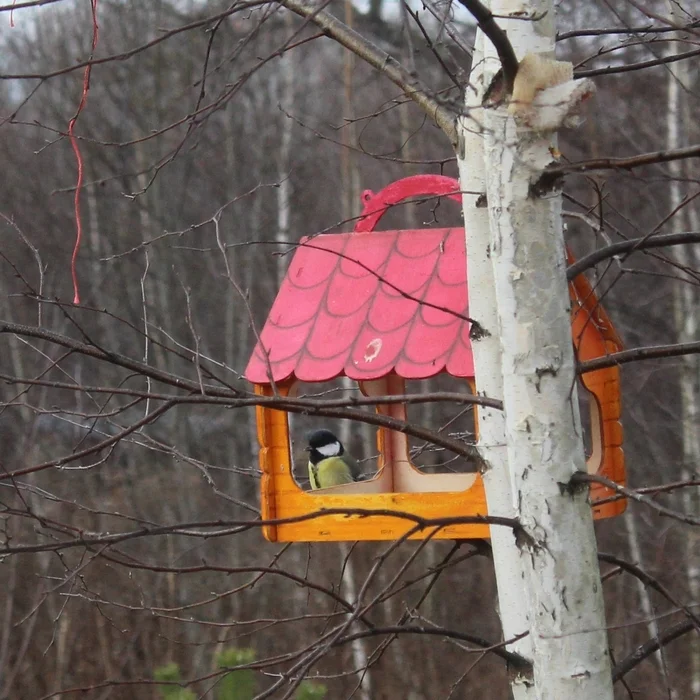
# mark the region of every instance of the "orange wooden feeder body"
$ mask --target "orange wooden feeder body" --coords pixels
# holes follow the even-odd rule
[[[427,379],[443,372],[474,387],[474,369],[469,334],[465,239],[463,228],[406,230],[373,232],[378,221],[390,206],[415,195],[444,196],[460,202],[458,181],[442,176],[418,175],[395,182],[376,194],[363,192],[364,210],[353,233],[323,235],[301,239],[245,373],[258,395],[293,395],[295,382],[324,382],[343,376],[356,381],[365,396],[404,395],[406,380]],[[488,514],[482,478],[479,474],[422,474],[410,463],[406,435],[379,427],[377,441],[380,455],[377,476],[370,480],[311,492],[303,491],[294,480],[287,413],[259,405],[257,415],[260,449],[262,518],[286,521],[262,528],[269,541],[319,541],[392,540],[407,534],[416,521],[386,513],[393,510],[425,519],[455,518]],[[592,451],[587,470],[624,483],[624,461],[621,446],[619,367],[591,371],[581,378],[590,395]],[[621,342],[583,275],[571,283],[573,342],[579,360],[586,360],[620,350]],[[460,523],[413,532],[412,538],[489,538],[489,525]],[[595,506],[595,518],[611,517],[624,511],[624,500]],[[377,406],[377,412],[406,421],[405,405],[397,403]],[[381,511],[373,515],[323,514],[304,519],[324,509],[354,509]],[[594,500],[613,493],[596,485],[590,490]]]

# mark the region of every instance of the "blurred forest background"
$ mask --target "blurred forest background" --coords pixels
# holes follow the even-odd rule
[[[87,102],[74,127],[84,163],[83,238],[77,262],[82,304],[73,307],[70,262],[75,240],[76,157],[65,134],[80,101],[83,71],[71,68],[89,57],[93,30],[89,2],[64,0],[27,10],[0,7],[0,316],[132,358],[178,377],[249,391],[242,374],[256,339],[250,323],[263,324],[293,250],[301,235],[351,229],[364,191],[419,172],[457,176],[454,155],[443,133],[388,80],[304,21],[272,2],[249,8],[224,1],[98,2],[99,40],[93,65]],[[504,660],[460,639],[459,632],[501,642],[492,565],[484,548],[448,543],[273,545],[255,528],[240,531],[225,524],[257,516],[259,478],[254,410],[196,403],[175,406],[136,426],[162,403],[118,390],[165,392],[164,386],[138,372],[62,348],[51,337],[0,334],[0,487],[0,698],[80,697],[91,698],[159,698],[155,670],[175,661],[197,697],[216,697],[217,655],[230,648],[254,649],[257,687],[283,698],[299,668],[326,686],[328,698],[506,698],[509,692]],[[636,155],[699,143],[700,55],[668,64],[655,59],[698,49],[700,3],[640,3],[624,0],[561,1],[558,5],[558,55],[594,77],[598,90],[581,129],[564,133],[559,145],[565,161]],[[610,642],[615,663],[685,619],[680,603],[697,612],[700,601],[700,543],[697,529],[634,503],[623,517],[596,524],[600,550],[632,563],[670,592],[670,599],[613,563],[603,563]],[[629,482],[680,512],[698,513],[698,364],[694,355],[627,364],[623,369],[625,450]],[[700,229],[697,160],[569,176],[564,189],[566,237],[577,257],[625,238]],[[697,341],[698,249],[688,246],[643,252],[603,262],[592,278],[627,347]],[[466,14],[444,0],[406,6],[383,0],[360,6],[333,1],[326,8],[416,72],[447,104],[460,105],[476,29]],[[632,669],[616,687],[620,698],[691,698],[700,693],[700,634],[692,628]],[[432,201],[398,207],[381,222],[384,228],[461,225],[459,206]],[[310,425],[335,425],[358,457],[373,457],[373,429],[306,417],[293,422],[296,439]],[[411,419],[435,427],[449,423],[455,409],[429,403]],[[362,588],[367,614],[330,645]],[[424,384],[427,391],[452,385],[438,378]],[[382,634],[381,629],[399,625],[413,633]],[[113,543],[104,537],[126,531],[134,535]],[[88,449],[112,436],[112,443],[93,454]],[[658,494],[660,484],[686,484]]]

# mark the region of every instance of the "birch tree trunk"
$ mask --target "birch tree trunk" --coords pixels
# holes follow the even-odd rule
[[[286,51],[280,58],[280,65],[279,78],[281,85],[275,96],[279,99],[280,113],[280,144],[277,165],[278,174],[277,187],[277,224],[276,239],[281,245],[277,247],[277,252],[284,250],[283,244],[289,243],[290,237],[291,203],[291,153],[293,121],[285,112],[293,109],[295,72],[294,57],[290,51]],[[286,258],[280,255],[277,258],[278,287],[282,281],[286,272],[287,262]],[[285,18],[285,27],[291,32],[292,17],[288,12]],[[276,82],[278,76],[274,76]]]
[[[700,361],[697,355],[686,355],[681,358],[680,381],[681,393],[682,469],[681,480],[691,480],[700,460]],[[676,149],[693,140],[687,134],[695,125],[689,106],[688,93],[692,94],[693,82],[689,66],[684,62],[668,63],[668,107],[666,121],[667,148]],[[696,341],[698,328],[697,312],[698,298],[696,286],[683,274],[674,287],[674,316],[677,332],[677,343]],[[693,538],[688,538],[685,557],[689,599],[696,602],[700,597],[700,566]],[[700,223],[697,204],[691,203],[679,209],[671,220],[671,231],[698,230]],[[669,170],[674,178],[670,183],[670,212],[682,206],[683,196],[680,183],[687,174],[684,161],[669,162]],[[693,697],[700,697],[700,642],[697,634],[689,642],[690,662],[689,675]],[[698,246],[679,246],[674,249],[674,257],[683,270],[697,269],[698,257]],[[698,511],[698,498],[692,489],[681,489],[681,509],[685,512],[693,513]],[[669,18],[681,23],[676,3],[668,2]],[[678,35],[679,43],[670,43],[668,53],[673,55],[682,51],[682,33]]]
[[[485,200],[486,188],[483,122],[484,115],[480,105],[485,88],[499,68],[499,62],[492,60],[485,63],[483,59],[484,36],[480,31],[476,40],[465,103],[467,115],[461,123],[458,163],[462,193],[468,267],[469,316],[478,320],[488,334],[472,342],[477,394],[495,398],[503,397],[502,361],[493,271],[489,250],[491,241],[488,211]],[[478,413],[479,433],[478,448],[488,467],[483,473],[489,514],[514,518],[515,511],[505,435],[504,412],[480,406]],[[522,604],[522,570],[519,551],[512,532],[506,528],[494,527],[490,531],[499,602],[499,611],[504,639],[509,640],[529,630],[527,610]],[[512,677],[511,684],[514,700],[529,700],[535,698],[531,677],[519,676]],[[527,636],[506,647],[528,658],[532,657],[531,637]]]
[[[586,469],[575,385],[576,373],[572,346],[561,215],[561,197],[553,194],[541,199],[530,194],[530,185],[552,158],[553,137],[518,128],[504,107],[484,111],[486,189],[489,215],[490,245],[488,251],[493,269],[501,358],[506,444],[516,512],[523,526],[516,538],[523,578],[499,576],[499,596],[505,627],[519,595],[528,612],[536,699],[541,700],[611,700],[613,696],[602,592],[593,522],[586,489],[569,488],[572,474]],[[554,51],[554,3],[544,0],[524,4],[513,0],[494,0],[490,5],[520,59],[528,53]],[[472,239],[467,249],[470,276],[478,266]],[[473,305],[470,314],[492,330],[496,324],[490,319],[476,317]],[[492,59],[497,55],[490,42],[485,42],[485,57]],[[481,372],[483,359],[478,352],[475,357],[477,377]],[[462,139],[469,139],[464,121],[461,125]],[[473,215],[473,207],[465,207],[465,218]],[[524,15],[541,19],[523,22]],[[494,539],[494,550],[505,546]],[[508,488],[508,479],[502,479],[501,488]]]

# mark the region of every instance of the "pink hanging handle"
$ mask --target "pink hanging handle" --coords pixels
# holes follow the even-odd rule
[[[394,205],[409,198],[420,196],[444,196],[458,202],[462,200],[459,180],[445,176],[429,174],[421,174],[407,177],[394,182],[376,193],[369,190],[363,191],[361,198],[363,202],[363,210],[354,228],[354,232],[359,233],[372,232],[383,215]]]

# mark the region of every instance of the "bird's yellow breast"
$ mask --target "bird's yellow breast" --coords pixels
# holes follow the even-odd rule
[[[350,469],[347,463],[341,457],[335,456],[324,459],[315,465],[313,465],[309,462],[308,466],[311,485],[311,489],[325,488],[353,482],[354,480]]]

